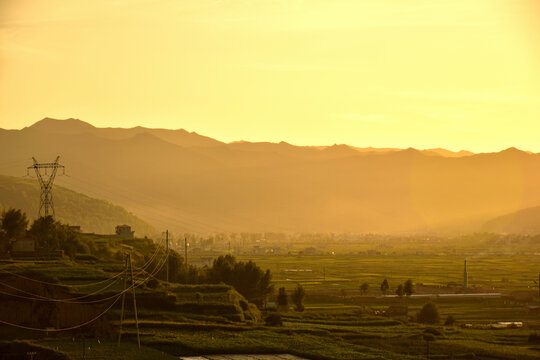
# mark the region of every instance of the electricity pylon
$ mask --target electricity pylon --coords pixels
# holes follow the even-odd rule
[[[59,160],[60,156],[57,156],[56,160],[51,163],[39,163],[33,156],[34,165],[27,167],[27,176],[29,173],[30,169],[34,169],[40,185],[41,190],[39,212],[40,217],[50,216],[55,216],[52,192],[53,184],[58,168],[62,168],[64,174],[65,174],[65,170],[64,166],[59,164]],[[41,169],[45,169],[44,174],[41,173]],[[50,175],[47,173],[50,168]]]

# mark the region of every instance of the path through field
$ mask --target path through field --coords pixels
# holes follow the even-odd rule
[[[180,360],[305,360],[305,359],[293,355],[287,354],[262,355],[251,355],[243,354],[241,355],[209,355],[193,357],[180,357]]]

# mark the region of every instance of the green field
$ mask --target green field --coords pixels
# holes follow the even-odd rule
[[[434,341],[429,343],[432,359],[536,359],[540,357],[540,343],[528,339],[540,329],[540,314],[529,307],[538,305],[536,278],[540,269],[540,257],[531,253],[511,254],[441,254],[436,252],[417,254],[405,251],[369,255],[350,245],[332,255],[329,251],[318,255],[238,256],[239,260],[253,260],[264,269],[272,270],[275,288],[284,287],[290,292],[299,283],[306,288],[306,309],[303,313],[280,310],[283,326],[266,326],[262,319],[277,311],[272,308],[260,311],[246,306],[244,298],[227,285],[186,285],[158,283],[157,289],[143,285],[137,288],[142,350],[137,350],[134,320],[129,294],[122,345],[118,348],[114,337],[105,337],[83,332],[52,336],[0,327],[0,340],[26,339],[30,342],[25,349],[44,353],[47,349],[68,359],[81,359],[84,344],[86,359],[167,359],[208,354],[258,354],[289,353],[310,359],[426,359],[427,344],[423,337],[426,332],[434,335]],[[97,253],[103,252],[104,261],[4,261],[1,269],[67,285],[80,285],[105,279],[123,270],[117,253],[125,248],[133,252],[136,267],[142,266],[153,250],[149,240],[111,241],[99,251],[100,238],[95,238]],[[416,283],[416,293],[454,293],[482,291],[494,291],[504,294],[497,298],[433,298],[439,309],[441,323],[429,326],[416,323],[416,314],[429,299],[416,297],[381,297],[380,284],[385,277],[390,282],[390,292],[410,277]],[[391,318],[382,314],[392,305],[407,306],[408,314]],[[522,328],[492,329],[489,325],[500,321],[523,322]],[[459,288],[463,278],[463,259],[467,257],[470,290]],[[113,325],[121,317],[118,303],[107,315]],[[371,286],[367,294],[361,295],[357,288],[365,281]],[[103,294],[113,293],[123,289],[119,280]],[[442,326],[449,314],[455,318],[455,325]],[[94,287],[80,287],[75,293],[95,292]],[[449,288],[447,283],[457,283]]]
[[[253,256],[238,256],[242,260],[253,260],[262,267],[271,269],[276,286],[284,286],[291,289],[298,283],[311,290],[357,290],[361,283],[367,282],[373,294],[381,294],[378,290],[383,279],[388,279],[391,289],[408,279],[427,285],[446,287],[448,283],[454,282],[461,285],[463,281],[464,256],[450,255],[346,255],[322,255],[306,256],[294,255],[272,256]],[[540,255],[478,255],[468,257],[469,286],[479,288],[501,290],[538,290],[538,286],[535,282],[540,272]]]

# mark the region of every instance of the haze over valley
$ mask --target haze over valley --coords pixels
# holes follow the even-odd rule
[[[58,176],[55,184],[92,197],[106,200],[121,206],[157,228],[167,228],[173,231],[202,233],[256,231],[261,232],[307,232],[398,233],[432,233],[455,234],[493,229],[502,232],[532,233],[537,228],[538,210],[529,210],[527,219],[500,223],[498,217],[520,217],[524,209],[540,205],[540,155],[512,148],[495,153],[452,152],[442,149],[357,148],[345,145],[321,146],[297,146],[286,143],[257,143],[245,141],[226,143],[188,131],[144,128],[97,128],[84,121],[74,119],[60,120],[46,118],[20,130],[0,130],[0,174],[20,177],[26,174],[26,167],[32,164],[32,156],[39,161],[51,161],[60,155],[60,162],[66,166],[66,176]]]

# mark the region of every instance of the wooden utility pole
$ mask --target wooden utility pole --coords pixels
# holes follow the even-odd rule
[[[133,303],[135,315],[136,326],[137,336],[138,347],[140,350],[140,336],[139,329],[138,316],[136,303],[135,286],[133,274],[132,263],[131,254],[129,254],[129,264],[131,276],[131,280],[133,295]]]
[[[169,249],[169,234],[167,229],[166,231],[166,251],[167,255],[166,264],[166,278],[167,284],[169,281],[169,263],[168,259]]]
[[[121,314],[119,330],[118,341],[117,346],[120,346],[122,331],[123,320],[124,316],[125,300],[125,294],[127,278],[127,256],[125,253],[124,260],[124,273],[123,290],[121,308]]]
[[[140,348],[140,335],[139,330],[138,315],[136,303],[135,285],[134,280],[131,255],[129,252],[126,256],[125,268],[124,283],[124,291],[122,295],[122,299],[121,314],[119,334],[117,347],[120,345],[122,330],[122,326],[124,314],[125,295],[126,291],[127,268],[129,265],[129,269],[131,281],[131,286],[133,294],[133,304],[135,316],[136,329],[137,333],[137,340],[139,350]]]

